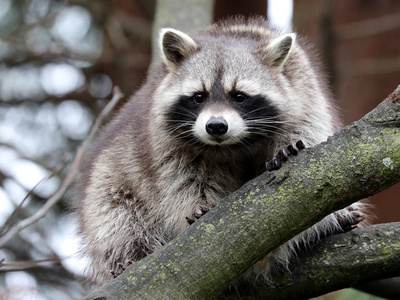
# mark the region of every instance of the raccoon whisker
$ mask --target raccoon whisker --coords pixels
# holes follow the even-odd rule
[[[190,126],[194,124],[191,122],[184,121],[174,120],[169,120],[167,121],[175,124],[170,126],[172,128],[182,128],[180,127],[187,125],[185,126]]]
[[[299,126],[293,125],[289,126],[288,124],[285,126],[280,126],[280,124],[276,124],[266,123],[262,124],[258,123],[251,124],[246,123],[247,126],[246,127],[251,130],[253,129],[258,130],[263,130],[267,129],[268,130],[272,130],[285,133],[288,134],[290,134],[298,128],[299,128]]]
[[[275,132],[276,131],[252,131],[254,132],[249,131],[250,137],[252,136],[257,137],[256,136],[260,137],[260,136],[264,137],[268,137],[270,138],[278,136],[284,138],[288,137],[287,136],[287,134]],[[256,139],[258,138],[254,138]]]
[[[180,124],[179,125],[174,127],[175,128],[170,128],[172,129],[167,132],[171,134],[173,133],[180,129],[187,127],[192,127],[192,124],[184,123]]]
[[[188,139],[185,143],[184,146],[191,145],[191,146],[195,145],[199,148],[197,149],[201,149],[207,146],[207,145],[203,143],[199,140],[198,139],[193,137],[193,138]]]
[[[242,115],[244,117],[248,115],[261,110],[268,109],[271,107],[267,106],[262,106],[260,107],[259,107]]]
[[[290,134],[290,131],[287,130],[282,128],[271,126],[262,128],[258,127],[249,127],[247,128],[249,132],[268,132],[276,134],[282,134],[286,135]]]
[[[275,124],[290,124],[295,122],[286,121],[282,120],[277,121],[275,120],[265,119],[265,118],[263,119],[248,119],[247,118],[246,123],[265,124],[270,124],[268,123]]]
[[[270,128],[278,130],[285,130],[289,132],[286,127],[279,126],[279,123],[278,125],[271,123],[265,122],[267,123],[257,123],[251,124],[253,123],[247,124],[246,122],[247,127],[250,128],[259,128],[261,129],[266,128],[270,129]]]
[[[271,138],[271,139],[275,137],[275,139],[277,135],[267,134],[253,133],[255,134],[253,134],[248,137],[247,136],[247,140],[257,141],[261,139],[267,138]]]
[[[182,135],[185,133],[180,133],[178,134],[168,134],[167,136],[160,140],[159,141],[160,144],[166,144],[178,138],[182,138]]]
[[[259,124],[294,124],[292,125],[300,123],[295,121],[281,120],[274,120],[267,118],[255,118],[251,119],[248,119],[244,122],[252,124],[253,123],[258,125]]]
[[[190,137],[192,134],[189,132],[185,131],[175,135],[170,135],[172,136],[164,140],[164,142],[168,142],[167,143],[175,139],[184,139]]]
[[[191,134],[186,131],[181,131],[183,132],[172,132],[167,135],[163,140],[162,138],[162,143],[167,143],[175,139],[183,139],[187,138],[191,136]]]
[[[176,126],[171,126],[171,130],[168,130],[168,134],[169,132],[170,134],[182,128],[187,127],[192,127],[194,124],[194,122],[181,121],[177,120],[168,120],[168,122],[172,122],[178,125]]]
[[[286,137],[287,135],[288,134],[284,132],[280,132],[273,130],[256,130],[252,133],[255,134],[267,136],[279,136]]]
[[[188,124],[193,125],[194,123],[194,121],[183,120],[171,119],[166,119],[165,121],[170,123],[183,124]]]
[[[193,124],[184,123],[186,124],[182,124],[179,128],[175,128],[172,130],[168,131],[169,137],[164,139],[163,142],[168,142],[177,138],[185,139],[189,137],[193,136],[193,129],[191,129],[191,128],[175,134],[177,130],[181,128],[190,125],[190,126]]]
[[[299,125],[291,124],[293,126],[286,126],[284,127],[273,124],[266,122],[268,123],[257,123],[251,124],[253,123],[247,124],[247,128],[254,129],[271,129],[290,134],[291,133],[295,130],[293,129],[300,127]],[[289,124],[285,124],[288,125],[290,125]]]
[[[196,117],[197,117],[197,115],[188,109],[184,107],[180,106],[177,106],[178,109],[180,109],[176,111],[176,113],[182,115],[187,116],[188,114],[193,116]],[[182,112],[178,111],[180,110],[184,111]]]
[[[266,109],[270,109],[270,107],[268,106],[263,106],[248,112],[242,115],[242,117],[245,117],[255,112]],[[288,116],[284,114],[276,114],[278,115],[268,116],[267,118],[272,120],[273,119],[287,118]]]
[[[250,130],[258,130],[256,131],[263,130],[271,130],[280,132],[288,134],[295,130],[285,127],[278,126],[271,124],[267,123],[265,124],[247,124],[247,129]]]
[[[258,118],[263,119],[261,118],[269,119],[274,120],[272,119],[279,120],[287,120],[296,119],[296,116],[292,116],[287,114],[278,114],[274,115],[270,115],[264,116],[266,115],[260,116],[261,115],[252,117],[256,119]],[[262,107],[264,108],[259,108],[249,112],[245,114],[243,115],[246,116],[253,113],[254,112],[267,108],[268,107]],[[250,117],[249,119],[251,119]]]

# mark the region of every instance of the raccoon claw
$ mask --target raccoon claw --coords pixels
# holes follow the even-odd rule
[[[202,206],[199,206],[199,211],[194,211],[196,212],[192,213],[192,218],[188,217],[185,217],[190,226],[192,224],[210,210],[210,208]],[[211,207],[214,207],[216,205],[211,205]]]
[[[203,215],[211,210],[207,207],[200,206],[200,211],[201,209],[202,215]],[[212,207],[215,207],[213,204]]]
[[[122,264],[123,263],[118,263],[117,266],[116,270],[111,270],[110,272],[114,279],[115,278],[116,278],[124,272],[129,265],[133,264],[133,262],[129,260],[126,265]]]
[[[266,167],[268,171],[270,171],[277,170],[281,168],[282,162],[285,162],[288,158],[289,156],[298,154],[299,150],[304,149],[305,147],[304,143],[300,140],[293,145],[289,145],[285,148],[278,151],[278,152],[273,158],[271,161],[266,163]]]
[[[190,226],[192,224],[196,221],[188,217],[185,217],[185,218]]]
[[[305,145],[302,140],[298,140],[296,143],[296,146],[298,150],[300,150],[305,149]]]

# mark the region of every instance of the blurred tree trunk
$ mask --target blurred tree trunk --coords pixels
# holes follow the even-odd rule
[[[159,0],[157,3],[153,25],[152,38],[152,61],[150,67],[150,72],[159,60],[160,55],[158,42],[160,29],[169,27],[180,30],[189,34],[197,31],[202,28],[206,27],[212,23],[213,17],[214,0],[195,0],[191,1],[173,0]]]

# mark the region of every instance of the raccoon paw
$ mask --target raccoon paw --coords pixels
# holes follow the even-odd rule
[[[272,160],[266,163],[266,166],[267,170],[271,172],[271,171],[280,169],[283,161],[283,162],[287,160],[289,156],[293,155],[297,155],[299,150],[304,149],[305,147],[304,143],[300,140],[293,145],[289,145],[285,148],[278,151],[278,153],[274,156]]]
[[[201,217],[210,210],[210,208],[203,206],[199,206],[199,209],[194,212],[193,212],[191,217],[186,217],[186,219],[189,224],[190,225],[194,223],[195,221]],[[213,205],[211,205],[211,208],[215,206]]]
[[[339,233],[346,232],[350,231],[356,228],[357,228],[358,224],[365,220],[365,215],[359,211],[356,207],[352,206],[349,206],[344,209],[348,211],[348,214],[345,216],[342,215],[337,213],[336,214],[337,219],[340,226]]]
[[[115,278],[116,278],[124,272],[128,266],[133,264],[133,262],[129,260],[126,265],[119,263],[117,264],[117,268],[115,270],[111,270],[110,272],[114,279]]]

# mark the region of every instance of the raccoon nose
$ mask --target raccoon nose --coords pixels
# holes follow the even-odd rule
[[[214,118],[216,117],[211,117],[207,122],[205,127],[208,134],[213,135],[222,135],[226,133],[228,129],[228,124],[224,118],[220,117]]]

